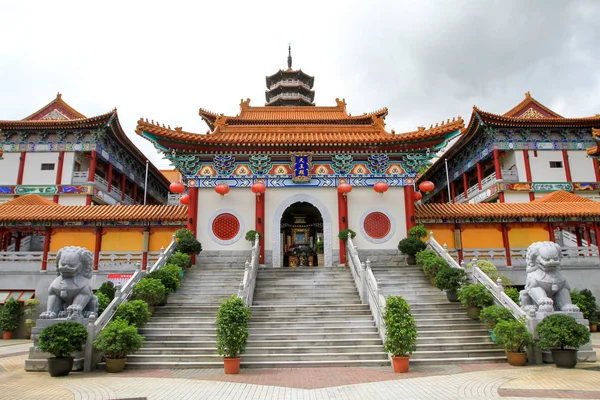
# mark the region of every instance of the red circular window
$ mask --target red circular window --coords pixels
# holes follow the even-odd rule
[[[229,213],[224,213],[217,216],[214,220],[212,225],[212,229],[214,234],[218,239],[223,240],[230,240],[236,237],[239,232],[240,228],[240,224],[236,216]]]
[[[378,212],[373,212],[366,216],[364,223],[364,229],[366,234],[370,237],[376,239],[381,239],[387,236],[391,229],[391,223],[388,217],[384,213]]]

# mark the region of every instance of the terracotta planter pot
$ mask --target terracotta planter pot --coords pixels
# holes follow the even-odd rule
[[[481,308],[477,307],[467,307],[466,309],[468,317],[474,320],[479,320],[480,312],[481,312]]]
[[[509,364],[513,366],[522,366],[526,365],[527,359],[527,354],[523,352],[524,353],[520,353],[506,352],[507,359]]]
[[[569,349],[552,349],[552,355],[554,364],[559,368],[574,368],[577,363],[577,350]]]
[[[3,339],[6,340],[12,339],[13,334],[12,330],[11,332],[5,331],[3,333]]]
[[[409,368],[409,356],[392,356],[392,363],[394,371],[394,372],[399,373],[404,373],[408,372]]]
[[[224,370],[225,374],[238,374],[240,370],[240,362],[241,358],[239,357],[237,358],[224,358]]]
[[[125,369],[126,359],[127,358],[114,359],[106,358],[106,371],[110,373],[117,373],[121,372]]]
[[[597,324],[590,324],[590,331],[592,332],[596,332],[598,331],[598,327]]]
[[[48,371],[50,376],[54,377],[67,376],[73,368],[73,357],[59,358],[52,357],[48,359]]]

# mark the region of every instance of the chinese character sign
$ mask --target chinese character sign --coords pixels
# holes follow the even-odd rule
[[[311,177],[312,157],[312,153],[294,153],[291,155],[292,165],[292,171],[293,175],[292,180],[295,182],[305,182],[310,181]]]

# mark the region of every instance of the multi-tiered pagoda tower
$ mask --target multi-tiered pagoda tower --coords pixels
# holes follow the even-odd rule
[[[314,84],[314,77],[307,75],[301,70],[292,70],[291,46],[288,47],[288,69],[284,71],[280,70],[275,74],[266,77],[266,106],[314,106],[314,92],[312,88]]]

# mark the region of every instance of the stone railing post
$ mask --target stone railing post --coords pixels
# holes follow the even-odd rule
[[[361,284],[361,291],[362,295],[361,296],[362,304],[368,304],[368,297],[367,299],[368,294],[367,281],[366,270],[366,266],[365,262],[362,262],[359,267],[360,278]],[[370,261],[367,257],[367,262],[371,263],[370,262]]]
[[[93,313],[88,319],[88,323],[86,329],[88,336],[84,350],[84,372],[91,372],[94,365],[94,352],[93,343],[96,338],[95,336],[96,334],[95,325],[96,317]]]

